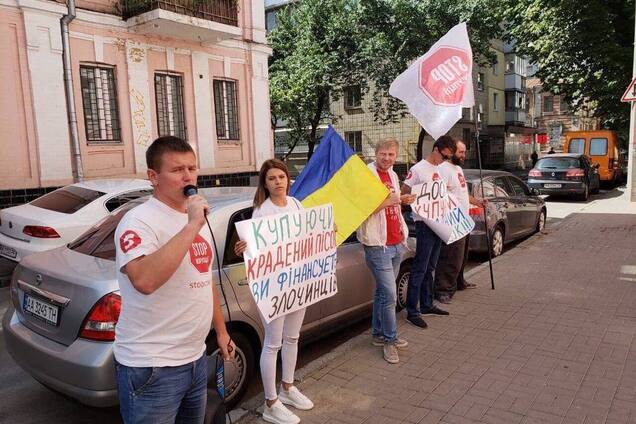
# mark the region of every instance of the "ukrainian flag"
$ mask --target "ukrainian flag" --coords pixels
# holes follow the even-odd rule
[[[376,177],[330,125],[318,147],[290,189],[290,195],[300,200],[305,207],[313,207],[329,203],[333,204],[335,220],[337,227],[337,244],[344,242],[388,196],[389,192],[383,183]]]

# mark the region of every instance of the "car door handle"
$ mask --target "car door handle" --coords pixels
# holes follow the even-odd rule
[[[247,278],[246,278],[238,281],[237,284],[239,286],[245,286],[249,285],[249,282]]]

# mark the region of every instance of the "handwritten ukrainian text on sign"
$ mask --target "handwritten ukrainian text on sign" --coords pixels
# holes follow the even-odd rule
[[[445,183],[441,180],[429,181],[413,186],[411,193],[416,194],[416,201],[411,205],[413,212],[423,218],[425,223],[447,244],[453,243],[470,233],[474,227],[474,222],[470,217],[466,211],[462,210],[455,196],[447,192]]]
[[[332,204],[280,214],[238,222],[236,226],[239,238],[247,242],[247,249],[244,253],[246,272],[251,292],[258,307],[266,322],[316,303],[337,293],[336,270],[337,257]]]

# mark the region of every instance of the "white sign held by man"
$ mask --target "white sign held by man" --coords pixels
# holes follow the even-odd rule
[[[425,224],[429,226],[446,244],[450,244],[462,238],[471,232],[474,227],[474,222],[466,211],[462,210],[457,199],[452,194],[447,192],[446,185],[442,179],[438,176],[432,180],[413,186],[411,192],[417,197],[411,207],[414,213],[415,213],[424,219]]]
[[[244,254],[246,273],[251,292],[258,307],[266,322],[316,303],[337,293],[336,268],[337,260],[333,210],[332,204],[253,219],[236,223],[236,228],[240,239],[247,242],[247,248]]]
[[[407,106],[409,111],[435,140],[446,133],[462,116],[462,108],[474,107],[474,98],[472,74],[472,52],[465,23],[459,23],[433,45],[429,51],[418,59],[405,71],[396,78],[390,86],[389,93],[393,96],[403,101]]]

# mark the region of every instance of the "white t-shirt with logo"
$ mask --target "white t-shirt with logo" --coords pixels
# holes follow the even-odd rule
[[[410,187],[429,181],[436,181],[443,180],[438,166],[431,164],[425,158],[411,167],[405,179],[404,184]],[[413,221],[423,221],[424,219],[415,213],[412,213]]]
[[[258,218],[271,215],[304,209],[302,205],[298,200],[291,196],[287,196],[287,206],[278,206],[273,203],[269,197],[262,203],[260,207],[254,209],[252,216],[252,218]]]
[[[461,208],[464,212],[468,212],[470,205],[468,187],[464,176],[463,169],[459,166],[446,161],[438,166],[441,174],[447,186],[447,191],[455,196],[459,202]]]
[[[128,211],[118,225],[115,235],[117,275],[122,299],[121,313],[116,328],[114,355],[119,364],[134,367],[153,367],[178,366],[197,360],[205,351],[205,340],[211,328],[213,307],[212,299],[211,272],[213,256],[208,228],[204,225],[175,272],[164,284],[151,294],[145,295],[135,289],[122,268],[132,260],[155,252],[184,228],[188,221],[187,213],[178,212],[152,196],[148,201]]]

